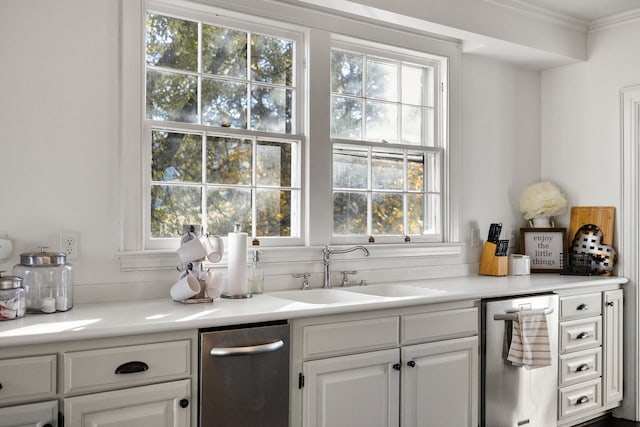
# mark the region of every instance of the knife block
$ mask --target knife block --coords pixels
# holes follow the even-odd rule
[[[506,276],[508,273],[508,256],[495,256],[496,248],[496,244],[491,242],[485,242],[482,253],[479,272],[481,275],[500,276]]]

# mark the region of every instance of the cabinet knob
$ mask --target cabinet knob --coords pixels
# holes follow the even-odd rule
[[[394,363],[396,364],[392,365],[393,369],[398,370],[398,372],[401,368],[401,364],[399,363]]]
[[[52,424],[48,423],[46,424],[44,424],[43,427],[53,427]]]
[[[181,399],[179,403],[180,407],[183,408],[187,408],[189,405],[189,400],[187,399]]]
[[[584,304],[580,304],[577,308],[577,310],[582,311],[588,310],[589,308],[589,306],[588,305],[583,303]]]
[[[581,396],[581,397],[577,399],[576,404],[578,405],[582,404],[587,403],[589,402],[589,398],[586,396]]]
[[[416,366],[416,365],[415,361],[411,360],[407,362],[407,364],[409,367],[413,367],[412,368]]]
[[[3,386],[1,382],[0,384],[0,390],[4,389],[3,388]]]
[[[607,306],[612,307],[614,306],[614,302],[612,301],[608,301],[606,304]]]

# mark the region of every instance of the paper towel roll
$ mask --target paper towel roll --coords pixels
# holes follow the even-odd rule
[[[247,233],[229,233],[227,242],[228,248],[228,259],[227,282],[225,293],[233,296],[246,295],[249,293],[247,275],[247,241],[248,237]]]

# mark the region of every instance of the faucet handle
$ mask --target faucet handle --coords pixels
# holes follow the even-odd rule
[[[302,290],[307,290],[311,289],[308,278],[309,278],[311,274],[306,272],[304,273],[300,273],[292,274],[292,277],[297,278],[301,278],[303,279],[302,284]]]
[[[342,277],[341,286],[343,287],[347,287],[348,285],[348,276],[358,274],[358,271],[354,271],[342,271],[341,273]]]

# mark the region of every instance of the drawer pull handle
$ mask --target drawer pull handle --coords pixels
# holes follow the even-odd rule
[[[146,371],[150,368],[145,362],[137,361],[131,361],[123,364],[117,367],[114,374],[128,374],[142,372]]]
[[[586,371],[590,369],[588,363],[587,365],[586,363],[581,365],[576,368],[576,372],[582,372]]]
[[[244,355],[248,355],[271,352],[278,350],[284,346],[283,340],[278,340],[273,342],[269,343],[251,346],[235,347],[215,347],[211,349],[210,354],[212,356],[225,356]]]
[[[189,400],[187,399],[181,399],[179,403],[180,407],[183,408],[187,408],[189,405]]]
[[[583,303],[584,304],[580,304],[577,308],[578,311],[584,311],[589,309],[589,307],[588,305]]]
[[[583,332],[579,334],[578,334],[576,338],[579,339],[585,339],[590,337],[590,334],[587,332]]]
[[[0,383],[0,390],[4,389],[3,388],[2,383]]]
[[[48,423],[46,424],[44,424],[43,427],[53,427],[52,424]]]
[[[589,398],[586,396],[581,396],[578,400],[577,398],[576,404],[578,405],[582,404],[587,403],[589,402]]]
[[[408,361],[407,364],[409,367],[413,367],[412,368],[416,366],[416,362],[412,360],[410,361]]]

